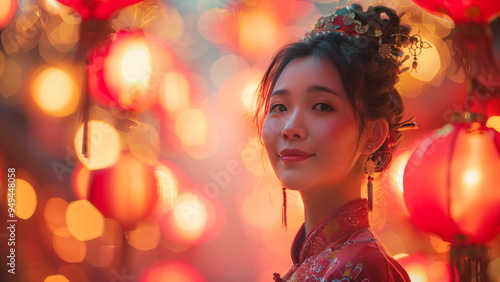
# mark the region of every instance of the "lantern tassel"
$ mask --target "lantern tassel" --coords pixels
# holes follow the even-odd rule
[[[488,249],[484,246],[458,246],[452,245],[450,250],[451,270],[452,281],[455,282],[485,282],[489,281],[487,272],[488,260]]]

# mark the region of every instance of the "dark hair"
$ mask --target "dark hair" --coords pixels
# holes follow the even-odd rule
[[[388,136],[384,143],[372,156],[373,161],[380,157],[381,165],[375,170],[381,172],[388,167],[392,158],[392,153],[396,146],[401,134],[396,129],[391,129],[395,124],[400,123],[404,113],[404,108],[401,97],[394,86],[399,81],[399,64],[394,58],[380,55],[378,38],[374,36],[376,25],[382,32],[381,41],[385,44],[394,44],[396,39],[405,42],[407,36],[392,36],[398,34],[408,35],[411,27],[400,24],[400,18],[395,11],[384,6],[373,6],[364,11],[360,5],[354,3],[350,8],[355,14],[355,19],[361,21],[362,25],[370,23],[368,32],[355,37],[350,37],[339,32],[330,32],[307,37],[302,41],[289,44],[278,51],[264,75],[258,88],[257,107],[254,117],[254,122],[260,135],[262,135],[262,124],[268,110],[270,94],[283,70],[291,61],[297,58],[311,56],[316,58],[330,60],[338,68],[340,77],[347,95],[349,102],[353,109],[356,121],[359,125],[361,133],[365,126],[365,119],[386,118],[390,128]]]

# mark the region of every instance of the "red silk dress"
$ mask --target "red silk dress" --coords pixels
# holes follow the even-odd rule
[[[304,224],[296,235],[292,244],[291,253],[294,265],[282,278],[278,273],[274,274],[274,281],[319,281],[323,282],[342,281],[377,282],[383,281],[387,282],[394,281],[410,281],[409,276],[400,264],[387,254],[384,249],[375,239],[369,226],[368,213],[368,203],[366,199],[359,199],[348,204],[332,214],[316,225],[306,238]]]

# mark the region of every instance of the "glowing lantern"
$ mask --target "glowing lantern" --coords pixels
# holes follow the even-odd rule
[[[112,167],[91,172],[88,199],[105,217],[109,217],[116,220],[127,230],[134,229],[139,221],[149,216],[156,204],[158,196],[158,189],[153,167],[127,152],[123,152],[118,163]]]
[[[458,269],[464,269],[463,260],[476,261],[485,268],[487,263],[486,250],[482,246],[497,235],[500,231],[500,192],[497,181],[500,170],[500,134],[496,131],[485,126],[484,121],[478,122],[472,119],[481,117],[469,113],[465,115],[470,121],[446,125],[433,133],[421,142],[410,158],[405,169],[403,182],[404,186],[404,199],[412,220],[421,229],[438,235],[444,240],[452,243],[451,252],[452,265]],[[470,251],[471,247],[475,250],[477,257]]]
[[[433,0],[413,0],[418,5],[432,13],[440,15],[445,15],[451,18],[456,24],[469,23],[478,23],[485,24],[500,11],[500,1],[482,0],[469,1],[463,0],[453,0],[449,1]]]
[[[465,0],[451,0],[447,1],[435,0],[412,0],[417,4],[432,13],[440,15],[446,15],[454,21],[455,25],[454,44],[456,48],[460,50],[457,54],[457,60],[459,64],[464,66],[466,71],[471,73],[474,76],[478,74],[482,68],[490,71],[493,60],[491,36],[491,31],[488,22],[498,15],[500,8],[500,1],[478,0],[473,1]]]
[[[62,4],[70,7],[74,9],[81,15],[83,20],[94,19],[102,20],[106,20],[116,11],[124,7],[132,5],[144,1],[142,0],[128,0],[116,1],[94,0],[57,0]]]

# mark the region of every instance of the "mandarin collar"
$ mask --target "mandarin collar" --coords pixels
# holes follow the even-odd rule
[[[356,230],[369,227],[368,212],[368,201],[365,199],[359,199],[347,204],[324,219],[316,225],[306,237],[305,234],[305,222],[301,227],[297,233],[292,244],[291,251],[292,260],[294,264],[298,263],[302,264],[305,259],[316,254],[330,245],[336,243],[343,244],[346,239]]]

